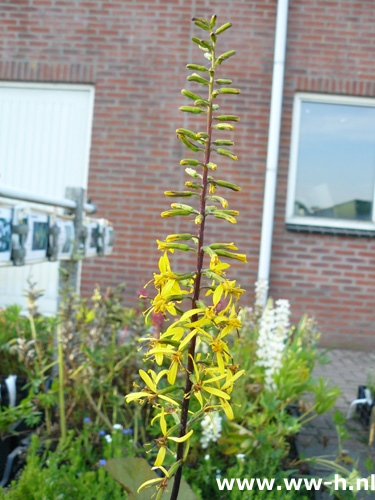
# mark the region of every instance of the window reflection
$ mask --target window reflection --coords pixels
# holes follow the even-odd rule
[[[372,208],[374,193],[375,163],[375,107],[312,102],[304,101],[301,105],[301,111],[294,215],[368,221],[372,220]]]

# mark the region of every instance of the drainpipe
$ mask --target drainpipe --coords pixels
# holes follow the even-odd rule
[[[275,37],[274,56],[271,98],[266,168],[261,237],[258,274],[258,281],[269,283],[272,243],[275,202],[276,194],[277,176],[282,108],[285,60],[287,32],[288,8],[288,0],[278,0]]]

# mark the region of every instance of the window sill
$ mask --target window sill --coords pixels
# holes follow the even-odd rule
[[[303,233],[316,234],[338,235],[341,236],[351,236],[369,238],[375,238],[375,227],[373,230],[369,229],[362,229],[346,228],[332,227],[291,223],[286,222],[286,229],[287,231]]]

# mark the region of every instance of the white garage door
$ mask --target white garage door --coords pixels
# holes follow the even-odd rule
[[[0,183],[6,185],[52,196],[65,197],[66,187],[87,187],[94,95],[94,87],[85,85],[30,84],[7,82],[0,82]],[[38,288],[45,289],[45,294],[40,303],[40,309],[47,314],[56,312],[58,289],[58,263],[41,263],[30,266],[6,268],[0,269],[0,306],[17,303],[25,304],[23,293],[29,277],[38,284]]]

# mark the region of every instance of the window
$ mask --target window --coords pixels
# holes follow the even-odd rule
[[[290,164],[286,216],[286,224],[295,225],[316,226],[341,229],[367,230],[375,230],[375,205],[374,201],[375,179],[375,99],[299,93],[295,97],[293,115]]]
[[[66,196],[66,187],[78,187],[87,188],[94,96],[94,87],[89,85],[12,82],[0,82],[0,183],[21,189],[62,198]],[[0,306],[16,303],[26,304],[23,294],[29,276],[46,292],[39,302],[42,312],[52,314],[56,312],[58,297],[58,282],[59,276],[58,263],[51,263],[0,269]]]

